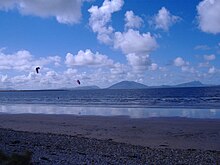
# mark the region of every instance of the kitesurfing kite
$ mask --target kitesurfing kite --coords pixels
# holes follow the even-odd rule
[[[77,82],[80,86],[80,81],[78,80],[77,81]]]
[[[38,75],[40,67],[36,67],[36,72]]]

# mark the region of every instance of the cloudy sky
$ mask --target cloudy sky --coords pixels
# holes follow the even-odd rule
[[[148,85],[169,85],[198,80],[207,84],[220,84],[220,0],[112,0],[8,0],[0,0],[0,88],[29,89],[36,89],[72,87],[78,86],[77,81],[79,78],[82,86],[91,85],[97,85],[100,87],[107,87],[117,82],[125,80],[135,81]],[[41,67],[39,75],[34,71],[37,66]]]

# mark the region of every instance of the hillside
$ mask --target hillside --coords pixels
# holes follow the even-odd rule
[[[117,83],[109,87],[108,89],[142,89],[147,88],[149,87],[143,84],[132,81],[123,81],[118,83]]]

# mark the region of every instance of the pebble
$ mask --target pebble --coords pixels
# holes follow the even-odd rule
[[[48,165],[55,165],[84,164],[103,165],[110,164],[119,165],[123,164],[130,165],[140,165],[153,164],[162,165],[187,164],[192,165],[196,164],[211,165],[220,164],[220,151],[207,151],[191,149],[180,149],[158,148],[152,148],[132,145],[124,143],[118,143],[108,139],[104,140],[100,140],[88,138],[73,136],[53,134],[39,133],[33,133],[20,131],[16,131],[5,129],[0,128],[0,147],[2,151],[8,154],[12,154],[15,150],[17,154],[18,153],[24,153],[25,151],[29,151],[33,153],[32,160],[33,164]]]

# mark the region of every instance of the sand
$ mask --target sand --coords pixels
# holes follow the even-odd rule
[[[177,117],[173,118],[158,118],[136,119],[132,119],[126,116],[116,117],[86,116],[64,115],[27,114],[0,114],[0,128],[9,129],[17,131],[22,131],[44,133],[48,133],[68,135],[79,137],[106,140],[114,142],[126,143],[127,144],[153,148],[186,149],[207,150],[220,151],[220,119],[197,119],[181,118]]]

